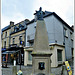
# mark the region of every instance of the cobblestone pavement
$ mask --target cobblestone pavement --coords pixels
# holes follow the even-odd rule
[[[23,66],[22,64],[21,69],[23,73],[23,75],[31,75],[32,71],[32,66]],[[13,65],[8,65],[8,67],[6,68],[2,68],[2,75],[12,75],[12,71]],[[62,66],[55,68],[51,68],[51,74],[54,75],[61,75]],[[21,66],[17,65],[17,73],[19,71],[20,67]],[[71,64],[71,67],[73,71],[73,64]],[[74,75],[74,74],[73,73],[73,75]]]
[[[31,75],[32,71],[32,66],[23,66],[22,64],[21,69],[23,73],[23,75]],[[13,65],[8,65],[8,68],[2,68],[2,75],[12,75],[12,69]],[[51,68],[52,75],[61,75],[61,67],[57,67],[59,68]],[[20,67],[21,66],[17,65],[17,73],[19,71]]]
[[[31,75],[32,71],[32,66],[23,66],[22,64],[21,69],[23,73],[23,75]],[[8,67],[6,68],[2,68],[2,75],[12,75],[12,69],[13,65],[8,65]],[[56,68],[54,69],[55,68],[51,68],[51,71],[53,75],[62,75],[60,74],[61,72],[61,67]],[[17,65],[17,73],[19,71],[20,67],[21,66]]]

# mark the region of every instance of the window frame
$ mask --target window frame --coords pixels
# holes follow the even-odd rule
[[[32,51],[28,51],[28,60],[31,61],[32,61],[32,54],[31,56]]]
[[[23,39],[23,36],[19,36],[20,43]]]
[[[5,39],[7,36],[7,30],[5,33]]]
[[[6,41],[4,41],[4,48],[6,48]]]
[[[74,33],[70,32],[70,37],[72,41],[73,39],[73,34]]]
[[[68,29],[64,28],[64,33],[65,37],[69,38],[68,37]]]
[[[15,44],[15,38],[13,38],[13,44]]]
[[[57,49],[57,60],[58,62],[63,61],[62,54],[62,49]],[[59,51],[61,51],[61,55],[60,53],[61,56],[61,59],[59,59],[58,52]]]

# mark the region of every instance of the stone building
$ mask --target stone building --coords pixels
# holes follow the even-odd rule
[[[48,36],[50,50],[53,55],[51,57],[51,61],[52,61],[51,65],[52,67],[56,67],[60,64],[62,64],[62,62],[66,60],[70,60],[73,56],[74,58],[73,54],[74,56],[74,48],[73,43],[74,39],[73,36],[74,30],[62,19],[58,16],[55,12],[43,11],[44,16],[43,17],[46,25]],[[18,23],[14,25],[14,22],[10,22],[10,25],[9,25],[2,29],[2,51],[6,50],[6,49],[11,47],[12,46],[16,44],[18,46],[20,46],[20,42],[22,41],[24,42],[23,46],[24,50],[23,57],[24,55],[24,64],[25,66],[30,65],[32,65],[32,58],[31,54],[33,50],[34,38],[36,27],[36,13],[34,13],[34,19],[33,19],[30,21],[26,19],[27,20]]]
[[[8,55],[8,62],[10,62],[10,63],[14,61],[11,60],[13,59],[14,53],[10,54],[6,52],[3,51],[8,51],[10,49],[10,51],[13,51],[17,49],[13,49],[12,47],[20,47],[21,43],[24,43],[22,45],[23,48],[25,46],[25,40],[27,40],[25,38],[26,37],[26,30],[27,28],[26,28],[26,23],[28,22],[26,20],[25,21],[19,22],[20,23],[14,24],[14,22],[10,21],[10,25],[6,26],[5,28],[2,29],[2,51],[3,53],[2,53],[3,55]],[[23,57],[22,57],[24,59],[24,50],[21,51]],[[16,58],[18,59],[17,62],[18,63],[19,57]],[[19,55],[19,53],[17,53],[17,56]],[[23,61],[24,62],[24,60]],[[11,49],[10,48],[11,48]]]
[[[51,62],[51,67],[57,67],[60,63],[61,65],[63,61],[72,59],[72,58],[74,54],[73,55],[74,51],[73,53],[74,49],[73,42],[73,34],[74,32],[72,28],[62,19],[58,16],[55,12],[43,11],[44,15],[43,17],[46,25],[48,35],[49,45],[51,49],[51,53],[53,53],[52,57],[51,55],[52,64]],[[31,65],[32,63],[32,58],[31,53],[33,50],[34,39],[35,35],[34,37],[35,33],[36,27],[36,22],[37,16],[36,18],[36,13],[34,13],[34,19],[30,21],[27,25],[26,36],[26,46],[24,50],[25,52],[25,59],[24,57],[25,60],[24,65]]]

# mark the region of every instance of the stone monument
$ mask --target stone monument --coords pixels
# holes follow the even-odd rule
[[[51,64],[50,57],[52,54],[51,55],[49,45],[47,32],[44,19],[43,18],[43,14],[41,6],[39,11],[36,11],[37,18],[37,22],[35,36],[33,49],[32,56],[32,75],[50,75],[50,70]]]

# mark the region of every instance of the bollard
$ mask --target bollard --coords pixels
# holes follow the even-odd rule
[[[12,69],[12,75],[16,75],[17,71],[17,67],[15,66],[13,66]]]
[[[14,60],[14,66],[16,66],[16,60]]]
[[[23,73],[20,69],[17,73],[17,75],[23,75]]]

